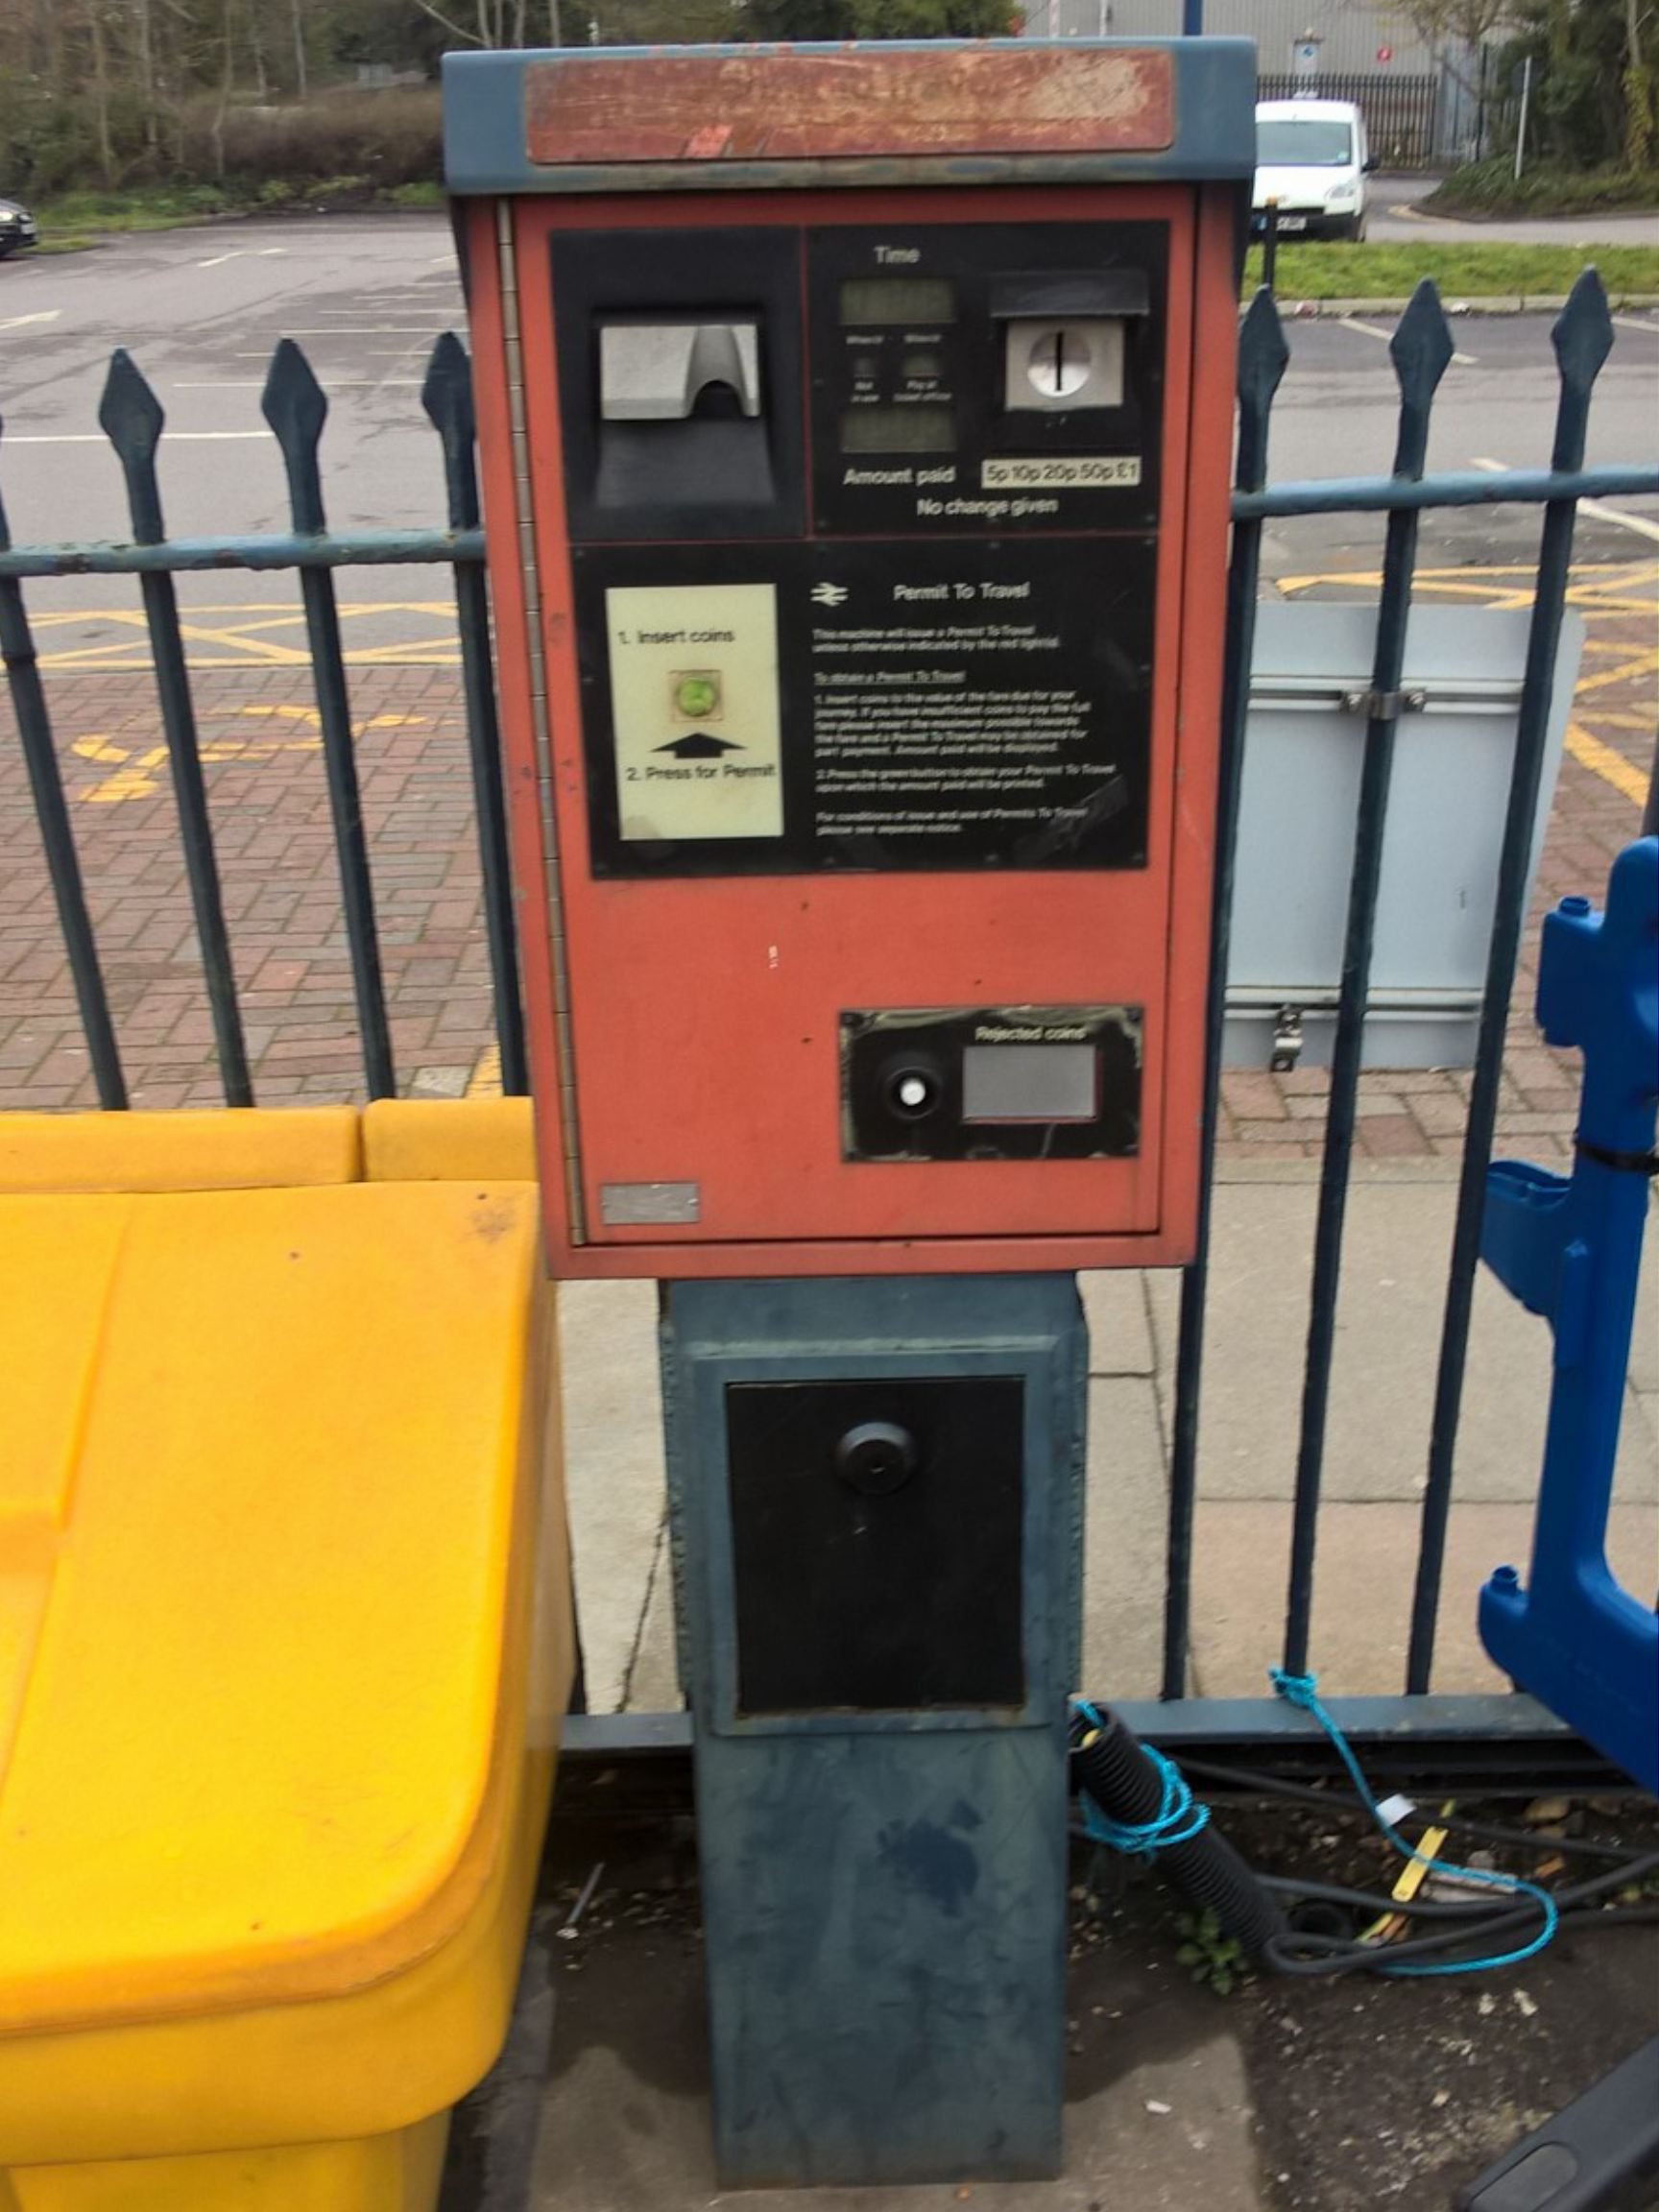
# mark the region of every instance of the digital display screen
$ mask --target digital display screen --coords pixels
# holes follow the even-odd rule
[[[954,412],[950,406],[936,401],[903,405],[873,405],[848,409],[841,417],[841,450],[847,454],[900,453],[938,453],[955,450]]]
[[[953,285],[945,278],[878,276],[845,279],[839,287],[840,316],[843,325],[931,326],[955,322],[955,294]]]

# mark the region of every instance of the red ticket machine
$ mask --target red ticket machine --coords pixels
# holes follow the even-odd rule
[[[1194,1233],[1238,257],[1253,156],[1253,50],[1243,42],[1008,42],[463,56],[446,64],[447,162],[465,241],[548,1237],[561,1273],[680,1277],[1052,1269],[1184,1260]]]

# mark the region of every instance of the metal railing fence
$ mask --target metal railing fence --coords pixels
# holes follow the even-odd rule
[[[1526,1700],[1429,1696],[1484,1193],[1578,501],[1659,493],[1659,466],[1584,468],[1586,426],[1597,378],[1615,338],[1603,286],[1586,270],[1552,334],[1560,380],[1549,469],[1429,474],[1424,470],[1437,386],[1453,355],[1453,337],[1432,283],[1425,282],[1409,303],[1390,346],[1401,397],[1393,471],[1388,476],[1268,485],[1268,441],[1288,350],[1272,295],[1260,291],[1242,322],[1198,1252],[1182,1276],[1167,1530],[1163,1664],[1164,1712],[1178,1704],[1199,1734],[1287,1727],[1283,1709],[1258,1699],[1187,1700],[1194,1529],[1229,926],[1250,667],[1266,523],[1335,512],[1385,517],[1384,551],[1319,1193],[1287,1568],[1283,1663],[1306,1671],[1346,1207],[1352,1173],[1365,1012],[1420,518],[1425,512],[1474,505],[1536,506],[1543,531],[1446,1292],[1408,1651],[1401,1694],[1344,1702],[1361,1732],[1460,1740],[1537,1731],[1537,1715],[1503,1716]],[[161,407],[124,351],[114,357],[100,417],[126,475],[132,542],[119,545],[12,546],[0,505],[0,647],[100,1102],[120,1109],[127,1101],[117,1045],[21,586],[29,578],[96,573],[136,575],[141,588],[219,1068],[228,1105],[252,1098],[173,576],[224,567],[299,574],[321,732],[368,1094],[385,1096],[396,1087],[333,572],[346,565],[430,564],[453,570],[486,926],[504,1089],[527,1090],[467,355],[455,337],[437,345],[422,394],[442,442],[447,528],[331,534],[326,527],[318,457],[327,402],[300,349],[287,340],[276,349],[264,393],[264,413],[281,450],[290,490],[292,531],[269,538],[166,540],[156,484]],[[669,1716],[587,1723],[622,1743],[674,1740]]]
[[[1357,73],[1261,74],[1256,90],[1261,100],[1280,100],[1305,96],[1354,103],[1361,109],[1373,156],[1386,167],[1413,169],[1429,165],[1437,151],[1435,140],[1440,80],[1434,75],[1365,71]]]
[[[1445,1300],[1404,1695],[1419,1698],[1430,1687],[1489,1156],[1496,1123],[1505,1034],[1525,916],[1526,884],[1579,499],[1659,492],[1659,467],[1582,468],[1593,388],[1615,339],[1600,277],[1586,270],[1552,327],[1559,384],[1551,468],[1546,471],[1424,473],[1433,397],[1455,349],[1434,283],[1420,283],[1390,342],[1401,404],[1390,477],[1266,486],[1271,413],[1289,355],[1276,305],[1265,288],[1258,293],[1241,326],[1233,554],[1230,577],[1217,881],[1209,990],[1202,1211],[1197,1256],[1183,1277],[1174,1429],[1162,1695],[1179,1699],[1186,1690],[1213,1189],[1234,854],[1263,523],[1327,513],[1382,513],[1386,531],[1320,1180],[1296,1467],[1282,1664],[1292,1674],[1307,1671],[1318,1517],[1323,1479],[1346,1202],[1351,1181],[1364,1025],[1419,519],[1425,510],[1478,504],[1542,505],[1543,526]]]
[[[114,352],[98,417],[125,474],[132,535],[130,543],[13,545],[0,493],[0,647],[98,1098],[104,1109],[126,1108],[128,1092],[22,585],[29,578],[128,574],[138,578],[225,1103],[244,1107],[254,1101],[174,578],[180,572],[295,571],[306,628],[367,1095],[383,1098],[397,1089],[334,576],[340,567],[426,565],[452,569],[494,1022],[505,1092],[523,1095],[528,1084],[476,466],[476,436],[469,361],[460,340],[446,333],[433,349],[421,397],[440,443],[448,515],[445,530],[329,532],[322,488],[321,446],[329,404],[301,347],[284,338],[275,349],[261,401],[287,474],[292,531],[279,535],[168,540],[156,473],[165,422],[160,402],[125,349]]]

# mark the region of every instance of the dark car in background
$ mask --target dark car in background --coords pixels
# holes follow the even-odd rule
[[[37,242],[37,232],[34,218],[27,208],[12,201],[0,198],[0,260],[20,250],[36,246]]]

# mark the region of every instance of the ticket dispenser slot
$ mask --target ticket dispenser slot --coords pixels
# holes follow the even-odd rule
[[[565,433],[563,444],[572,532],[580,539],[685,540],[769,534],[797,528],[801,510],[802,434],[798,409],[781,398],[799,382],[800,322],[793,256],[777,233],[730,230],[701,234],[689,252],[684,235],[637,230],[562,237],[552,243],[555,284],[561,301],[559,371]]]

